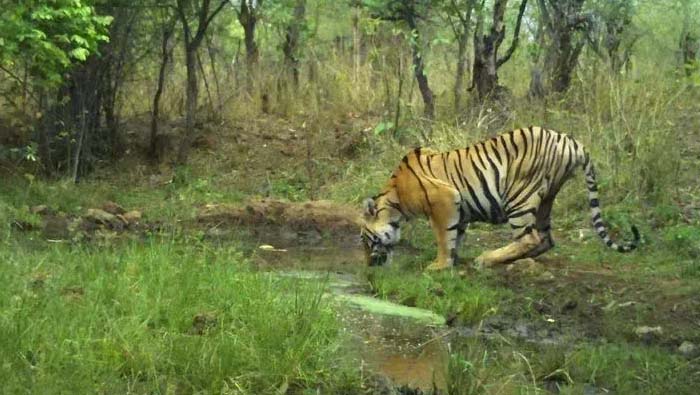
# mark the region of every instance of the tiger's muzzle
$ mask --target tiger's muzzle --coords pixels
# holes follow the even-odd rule
[[[385,246],[379,243],[377,243],[371,246],[365,246],[368,266],[382,266],[386,264],[392,251],[392,246]]]

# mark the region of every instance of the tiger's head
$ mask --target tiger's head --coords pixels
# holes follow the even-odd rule
[[[365,199],[363,203],[364,212],[362,222],[361,236],[367,262],[368,266],[390,265],[394,246],[400,241],[400,222],[403,217],[398,208],[397,204],[392,202],[385,193],[376,197]]]

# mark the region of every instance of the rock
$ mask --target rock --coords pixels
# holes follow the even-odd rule
[[[126,223],[128,225],[136,224],[136,223],[140,222],[141,218],[142,218],[142,214],[140,211],[136,210],[132,210],[121,214],[120,219]]]
[[[118,215],[126,213],[126,211],[123,207],[116,203],[112,201],[107,201],[102,205],[101,209],[104,211],[113,215]]]
[[[40,215],[44,215],[49,214],[51,210],[45,205],[38,205],[30,208],[30,212],[34,214]]]
[[[65,240],[71,238],[71,233],[70,228],[71,224],[69,220],[64,217],[50,216],[45,218],[42,230],[42,234],[46,239],[55,240]]]
[[[113,224],[118,221],[119,221],[117,217],[113,214],[101,209],[96,209],[88,209],[86,215],[85,213],[84,219],[100,224],[108,225]]]
[[[231,231],[229,229],[225,229],[220,227],[213,227],[208,229],[205,233],[205,237],[211,239],[221,239],[226,237],[230,235]]]
[[[697,353],[698,355],[698,349],[696,345],[691,342],[687,341],[683,341],[681,345],[678,348],[678,352],[680,352],[683,356],[690,357],[694,357]]]
[[[530,333],[529,329],[527,325],[523,323],[519,323],[514,327],[515,331],[519,337],[525,338],[529,337]]]
[[[635,328],[635,334],[643,341],[647,343],[651,343],[653,341],[658,339],[663,333],[662,327],[660,326],[653,327],[645,326],[642,326]]]

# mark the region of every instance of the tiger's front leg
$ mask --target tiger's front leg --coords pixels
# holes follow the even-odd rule
[[[459,211],[460,203],[459,198],[450,194],[441,201],[434,205],[430,223],[435,235],[438,247],[437,257],[435,261],[429,265],[426,269],[431,271],[442,270],[453,266],[457,258],[457,250],[458,244],[464,233],[465,227],[461,220]]]

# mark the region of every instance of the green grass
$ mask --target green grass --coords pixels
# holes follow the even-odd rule
[[[696,360],[688,360],[659,348],[627,344],[605,344],[581,343],[572,348],[568,346],[535,346],[515,343],[485,344],[476,338],[454,343],[448,369],[449,395],[466,395],[490,393],[505,394],[546,394],[555,389],[562,394],[580,394],[595,390],[623,394],[694,394],[700,375],[700,363]]]
[[[500,298],[507,294],[506,290],[494,288],[484,284],[478,276],[460,277],[455,271],[450,271],[428,274],[416,274],[415,268],[402,268],[397,265],[390,268],[380,268],[376,270],[370,270],[367,275],[373,291],[379,297],[391,300],[406,305],[428,309],[443,315],[449,319],[457,318],[462,324],[473,324],[496,312]]]
[[[235,247],[213,247],[190,240],[154,238],[142,242],[132,241],[113,246],[99,247],[6,241],[0,250],[0,281],[4,284],[0,291],[0,392],[17,394],[88,393],[157,393],[188,392],[256,394],[276,393],[280,387],[338,389],[359,387],[360,379],[338,353],[340,339],[334,313],[322,297],[324,284],[301,283],[250,270],[245,260]]]

